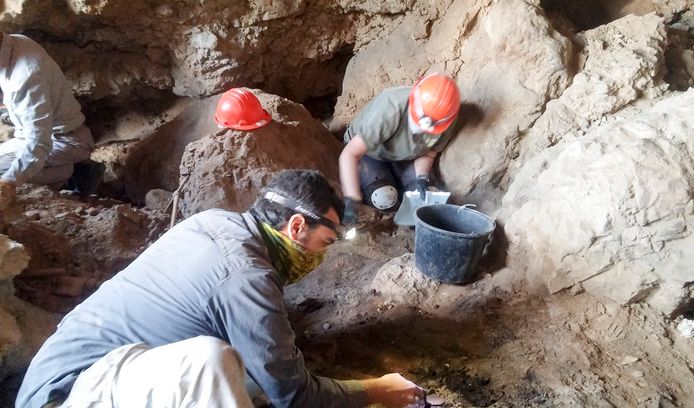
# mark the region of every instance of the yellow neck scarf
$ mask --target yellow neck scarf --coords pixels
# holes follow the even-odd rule
[[[279,231],[274,229],[270,225],[260,222],[260,228],[265,242],[271,257],[273,265],[280,275],[286,284],[293,283],[299,280],[317,267],[324,261],[325,252],[317,252],[308,250],[290,239]]]

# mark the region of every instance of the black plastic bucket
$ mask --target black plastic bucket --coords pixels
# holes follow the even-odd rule
[[[474,279],[476,266],[489,240],[490,234],[494,231],[496,224],[489,216],[465,206],[447,204],[425,206],[418,208],[415,213],[415,266],[424,274],[438,281],[449,283],[467,283]]]

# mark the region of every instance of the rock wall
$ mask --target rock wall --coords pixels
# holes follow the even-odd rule
[[[127,158],[124,164],[124,177],[125,189],[129,197],[136,202],[143,204],[146,193],[151,189],[158,188],[174,192],[178,187],[180,162],[187,145],[205,136],[213,134],[219,131],[213,119],[219,95],[193,102],[175,118],[141,141],[129,147]]]
[[[651,106],[627,109],[605,124],[594,127],[581,138],[565,142],[543,151],[527,163],[515,178],[503,200],[502,218],[507,220],[506,229],[511,241],[511,265],[527,265],[526,273],[531,284],[543,284],[553,293],[571,288],[607,297],[621,303],[645,301],[666,314],[678,314],[691,305],[694,296],[691,285],[694,263],[691,251],[694,239],[691,234],[694,224],[694,89],[685,93],[672,95]]]
[[[570,80],[567,66],[570,62],[572,44],[552,28],[541,9],[531,2],[520,0],[498,1],[485,0],[469,1],[459,0],[451,3],[446,12],[423,7],[408,15],[387,39],[372,42],[361,50],[350,63],[345,76],[344,89],[336,107],[333,129],[339,129],[373,96],[388,86],[410,84],[428,71],[444,71],[457,79],[464,105],[463,119],[468,123],[446,150],[440,161],[441,178],[456,195],[461,196],[476,188],[488,195],[514,155],[521,131],[526,130],[540,114],[543,106],[548,100],[559,96]],[[538,66],[539,58],[544,63]]]
[[[449,63],[444,69],[453,72],[468,60],[447,60],[445,52],[457,50],[456,40],[467,35],[469,18],[486,14],[486,8],[507,2],[484,0],[387,1],[305,0],[228,2],[220,0],[205,1],[179,0],[165,3],[144,1],[74,0],[59,2],[36,0],[6,0],[0,15],[0,27],[6,31],[27,33],[41,42],[75,82],[78,93],[92,99],[134,96],[137,100],[156,90],[197,97],[214,95],[232,86],[251,86],[298,100],[340,92],[345,65],[349,62],[353,69],[361,72],[361,62],[349,60],[354,52],[391,62],[378,76],[385,83],[394,83],[404,79],[411,80],[432,65]],[[581,30],[593,28],[631,13],[641,15],[657,11],[669,19],[681,19],[692,5],[686,0],[640,0],[614,1],[594,0],[578,3],[565,0],[529,0],[524,3],[566,13]],[[420,58],[424,42],[430,46],[425,59]],[[382,41],[397,45],[388,49],[375,45]],[[506,23],[516,24],[517,17],[509,14]],[[446,27],[461,27],[462,31],[446,31]],[[517,7],[518,1],[508,1],[509,7]],[[351,93],[350,84],[346,82],[347,94]]]
[[[639,98],[655,98],[667,88],[663,81],[664,69],[664,51],[666,36],[662,18],[652,14],[642,17],[628,16],[611,23],[580,34],[577,39],[584,43],[581,58],[584,62],[580,71],[575,75],[571,84],[559,97],[548,102],[543,113],[523,138],[521,147],[522,155],[516,163],[521,165],[533,155],[562,140],[578,137],[590,126]]]
[[[508,0],[459,0],[442,7],[424,7],[417,2],[387,37],[373,40],[358,49],[347,68],[342,94],[338,100],[331,129],[338,132],[375,95],[388,86],[410,84],[428,71],[444,71],[455,77],[461,90],[463,117],[467,123],[439,160],[441,177],[456,199],[476,203],[488,211],[496,211],[513,175],[533,155],[560,138],[581,134],[592,124],[639,99],[656,97],[668,89],[686,89],[693,77],[690,41],[692,30],[691,5],[681,1],[622,1],[617,3],[594,1],[578,4],[562,1]],[[601,20],[598,25],[581,19],[591,15]]]
[[[25,31],[44,44],[75,83],[78,94],[94,99],[107,97],[146,96],[147,92],[162,90],[179,95],[196,97],[213,95],[233,86],[261,86],[268,91],[302,100],[310,97],[339,92],[342,73],[349,57],[358,31],[372,23],[395,20],[410,7],[413,1],[363,2],[301,0],[283,1],[254,0],[243,2],[181,0],[167,3],[135,1],[97,1],[71,0],[63,2],[28,0],[8,0],[0,17],[0,22],[6,31]]]

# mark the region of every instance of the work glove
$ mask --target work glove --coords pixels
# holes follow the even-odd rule
[[[349,197],[344,197],[344,214],[342,220],[342,224],[348,229],[356,224],[358,218],[359,212],[360,202]]]
[[[416,189],[419,193],[422,201],[425,201],[426,197],[426,193],[428,189],[429,182],[428,175],[418,175],[415,183],[416,187]]]

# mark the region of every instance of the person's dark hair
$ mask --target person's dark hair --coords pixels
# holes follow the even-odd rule
[[[251,208],[251,212],[259,221],[264,222],[276,229],[281,229],[297,211],[282,206],[263,197],[268,192],[273,192],[299,203],[311,211],[320,215],[326,214],[331,207],[336,211],[341,221],[344,211],[344,205],[334,189],[323,176],[320,172],[311,170],[283,170],[274,176],[266,186],[261,189],[258,197]],[[307,216],[306,221],[312,226],[318,225]]]

